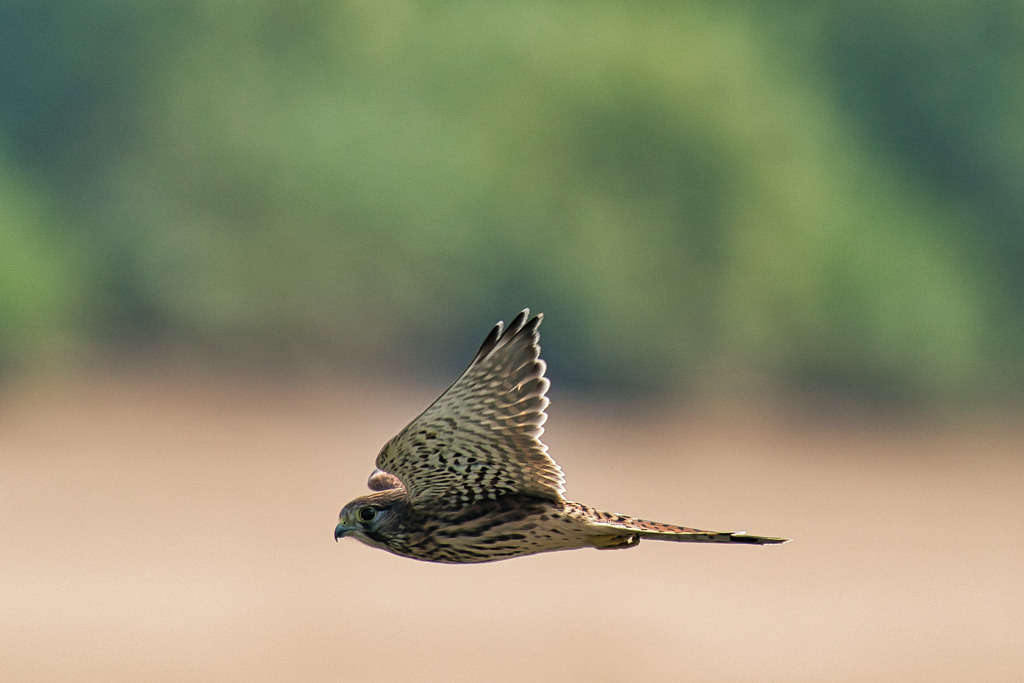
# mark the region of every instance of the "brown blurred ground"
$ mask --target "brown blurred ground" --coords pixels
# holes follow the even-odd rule
[[[710,417],[664,409],[657,415],[560,399],[556,386],[546,440],[567,473],[570,497],[611,510],[697,526],[793,536],[797,541],[782,547],[735,547],[644,543],[634,551],[557,553],[480,566],[441,566],[406,560],[347,541],[335,545],[331,536],[339,507],[362,492],[378,448],[443,387],[404,388],[357,381],[308,383],[152,372],[130,376],[98,376],[6,389],[0,404],[0,680],[601,680],[850,681],[1022,680],[1024,668],[1024,427],[1007,418],[937,425],[861,419],[816,420],[733,411]]]

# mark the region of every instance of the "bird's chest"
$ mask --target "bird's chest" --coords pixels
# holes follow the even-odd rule
[[[484,501],[462,508],[433,510],[410,510],[404,525],[405,529],[392,551],[409,556],[443,562],[485,562],[566,547],[567,536],[565,532],[561,506],[554,502],[526,496],[505,496],[492,501]]]

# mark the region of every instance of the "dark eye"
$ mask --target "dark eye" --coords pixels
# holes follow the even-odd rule
[[[360,521],[369,522],[373,520],[376,516],[378,511],[376,508],[369,506],[361,508],[358,512],[357,515]]]

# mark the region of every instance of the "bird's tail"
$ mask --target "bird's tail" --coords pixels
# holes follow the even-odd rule
[[[664,541],[681,542],[736,543],[764,545],[785,543],[792,539],[752,535],[745,532],[720,532],[680,526],[652,521],[596,510],[587,506],[579,506],[585,509],[590,522],[588,526],[595,532],[597,547],[613,548],[634,545],[642,538]],[[603,544],[605,531],[607,530],[607,545]]]
[[[749,534],[745,531],[731,532],[718,532],[658,523],[644,523],[657,528],[641,530],[637,535],[641,538],[666,541],[679,542],[741,543],[746,544],[765,545],[786,543],[792,539],[777,537],[768,537]]]

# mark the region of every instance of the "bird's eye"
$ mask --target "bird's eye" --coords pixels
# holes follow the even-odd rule
[[[360,509],[357,514],[359,520],[365,522],[369,522],[375,519],[377,513],[377,509],[371,506],[367,506]]]

